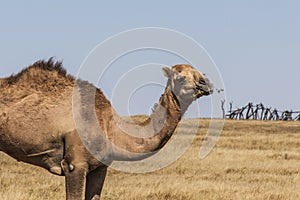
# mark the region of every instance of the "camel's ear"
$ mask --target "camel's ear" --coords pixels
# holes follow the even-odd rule
[[[168,67],[163,67],[162,70],[165,77],[170,78],[172,77],[172,70]]]

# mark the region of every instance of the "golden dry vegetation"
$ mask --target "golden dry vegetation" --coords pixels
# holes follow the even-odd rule
[[[246,121],[226,120],[223,131],[213,151],[203,160],[199,160],[199,150],[208,127],[209,120],[202,119],[198,133],[191,146],[180,159],[171,165],[161,170],[144,174],[133,174],[121,172],[110,169],[103,189],[102,200],[114,200],[129,199],[133,200],[148,199],[157,199],[184,200],[191,199],[195,200],[204,199],[261,199],[265,200],[300,199],[300,122],[266,121]],[[0,199],[20,199],[25,200],[30,199],[34,200],[41,199],[64,199],[64,178],[55,176],[40,168],[17,162],[1,152],[0,157]],[[191,129],[197,128],[197,119],[185,121]]]

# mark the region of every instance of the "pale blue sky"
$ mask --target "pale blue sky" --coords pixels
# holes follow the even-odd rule
[[[253,0],[249,1],[180,1],[141,1],[46,1],[13,1],[0,2],[0,77],[7,76],[18,71],[37,60],[54,56],[58,59],[63,61],[64,66],[70,73],[75,74],[88,53],[98,44],[107,38],[118,33],[132,28],[151,27],[162,27],[176,30],[193,38],[206,49],[218,67],[223,77],[228,102],[233,101],[235,106],[241,106],[250,101],[257,103],[262,102],[266,105],[272,106],[281,110],[286,109],[300,110],[299,76],[300,72],[300,1]],[[151,99],[140,96],[146,100],[131,113],[147,113],[153,101],[157,101],[158,97]],[[111,88],[103,87],[104,93],[109,93]],[[174,61],[170,60],[170,65],[175,64],[176,58]]]

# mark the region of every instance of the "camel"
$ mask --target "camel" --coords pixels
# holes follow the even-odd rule
[[[143,122],[134,122],[126,120],[119,116],[101,90],[86,81],[76,79],[67,73],[60,62],[51,58],[47,60],[40,60],[14,75],[0,79],[0,150],[17,160],[41,167],[56,175],[65,176],[66,200],[100,199],[101,191],[106,175],[107,169],[112,161],[128,161],[144,159],[152,155],[163,147],[171,137],[183,115],[191,103],[202,96],[210,95],[213,90],[213,86],[205,76],[190,65],[184,64],[175,65],[171,68],[163,67],[163,73],[168,80],[164,91],[152,114]],[[95,132],[94,124],[89,126],[92,113],[96,115],[98,125],[101,129],[100,133]],[[97,154],[92,154],[87,148],[86,143],[96,149]],[[140,134],[144,137],[139,137],[126,133],[131,130]],[[76,124],[74,119],[75,115],[84,122]],[[74,101],[78,102],[76,111],[72,110]],[[78,100],[74,99],[74,92],[79,94]],[[79,137],[79,130],[87,134]],[[152,130],[151,134],[143,133]]]

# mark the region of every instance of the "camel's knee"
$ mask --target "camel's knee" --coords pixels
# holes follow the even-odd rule
[[[86,162],[82,161],[82,162],[71,161],[69,162],[65,160],[67,159],[63,159],[61,162],[61,167],[63,171],[66,175],[66,173],[71,173],[77,171],[85,171],[87,174],[88,170],[88,164]]]
[[[75,166],[71,163],[68,163],[64,158],[61,162],[61,166],[63,170],[64,174],[66,174],[70,173],[75,170]]]

